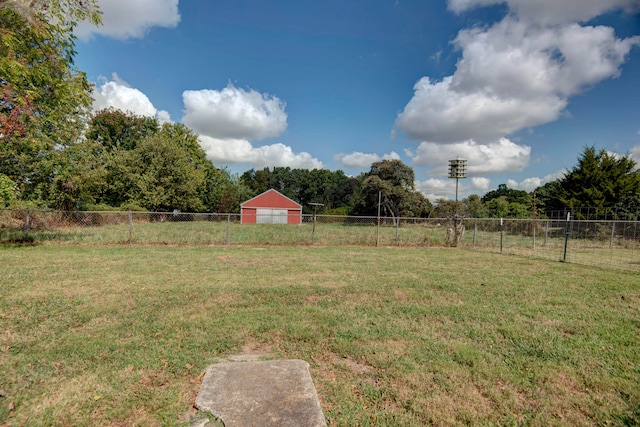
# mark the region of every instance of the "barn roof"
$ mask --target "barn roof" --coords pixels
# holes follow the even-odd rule
[[[302,209],[302,205],[285,196],[281,193],[274,189],[270,189],[248,200],[241,204],[242,208],[248,207],[257,208],[263,208],[274,207],[294,209]]]

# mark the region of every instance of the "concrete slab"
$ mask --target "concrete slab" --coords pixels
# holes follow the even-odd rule
[[[252,427],[257,426],[272,427],[327,427],[309,370],[308,362],[300,360],[271,360],[262,361],[222,362],[208,367],[195,403],[197,409],[210,412],[224,423],[225,427]]]

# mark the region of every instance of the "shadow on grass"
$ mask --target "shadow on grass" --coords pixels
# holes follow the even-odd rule
[[[12,247],[30,245],[34,245],[38,244],[34,236],[26,234],[22,231],[14,231],[6,233],[0,233],[0,245],[4,247]]]
[[[46,241],[57,242],[76,241],[78,236],[77,234],[38,230],[30,231],[28,234],[21,230],[17,231],[0,232],[0,245],[34,245],[41,244]]]

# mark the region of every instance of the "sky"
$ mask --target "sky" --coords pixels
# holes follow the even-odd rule
[[[370,170],[371,162],[397,158],[414,169],[416,188],[431,200],[455,198],[455,180],[447,178],[449,159],[467,159],[467,178],[459,180],[459,196],[482,195],[501,184],[528,191],[555,179],[574,166],[585,147],[593,146],[640,161],[640,0],[188,0],[97,0],[103,12],[103,25],[95,28],[83,22],[76,29],[77,41],[75,63],[94,84],[94,111],[112,107],[140,115],[156,116],[160,122],[183,123],[199,135],[200,144],[213,164],[234,173],[277,166],[339,170],[354,176]]]

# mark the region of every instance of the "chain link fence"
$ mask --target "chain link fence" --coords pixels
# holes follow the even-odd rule
[[[640,208],[635,206],[623,206],[625,207],[605,208],[588,207],[572,208],[566,208],[562,210],[545,211],[544,217],[554,219],[561,219],[566,218],[568,214],[573,218],[577,220],[598,221],[636,221],[640,219]]]
[[[640,222],[636,220],[590,220],[574,219],[569,215],[563,218],[525,219],[462,218],[455,221],[451,218],[404,218],[313,215],[303,215],[300,225],[269,224],[268,218],[261,224],[243,224],[240,214],[161,212],[102,212],[26,210],[6,210],[0,210],[0,242],[54,242],[110,244],[215,245],[339,245],[457,247],[463,249],[528,256],[575,263],[616,268],[640,272]]]

